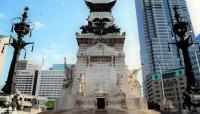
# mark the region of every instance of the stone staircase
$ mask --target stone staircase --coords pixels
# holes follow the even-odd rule
[[[160,113],[155,111],[149,110],[125,110],[109,109],[110,110],[103,109],[99,110],[101,109],[97,110],[91,109],[84,110],[80,109],[81,110],[64,110],[55,112],[51,111],[53,112],[47,112],[37,113],[40,114],[160,114]]]

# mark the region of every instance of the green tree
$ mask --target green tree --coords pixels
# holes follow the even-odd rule
[[[54,105],[55,107],[56,101],[54,100],[48,100],[45,105],[47,110],[54,110]]]

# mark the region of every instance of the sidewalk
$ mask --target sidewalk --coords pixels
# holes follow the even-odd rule
[[[11,114],[36,114],[40,112],[40,110],[38,110],[32,109],[31,112],[17,111],[15,111]],[[1,108],[0,106],[0,114],[4,112],[6,109],[5,108]]]

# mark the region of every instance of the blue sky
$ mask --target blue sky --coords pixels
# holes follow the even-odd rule
[[[78,48],[75,33],[80,31],[80,25],[86,24],[86,20],[89,15],[89,11],[83,0],[22,0],[0,0],[0,33],[7,36],[11,34],[10,32],[11,24],[10,20],[15,17],[21,16],[24,6],[29,6],[30,8],[29,19],[36,24],[37,27],[34,30],[31,38],[26,38],[27,41],[35,41],[35,48],[33,53],[28,53],[26,58],[39,65],[42,61],[42,57],[45,56],[45,63],[47,67],[52,65],[54,63],[63,63],[64,59],[62,58],[67,57],[67,63],[76,63],[76,55]],[[127,37],[126,42],[133,42],[130,44],[126,43],[125,48],[126,53],[131,49],[132,54],[139,49],[139,41],[137,35],[137,27],[135,10],[134,1],[132,0],[128,0],[125,3],[124,0],[119,0],[113,10],[113,15],[116,19],[116,23],[122,30],[127,32]],[[7,55],[3,76],[3,80],[0,81],[0,86],[5,81],[9,67],[13,50],[9,46],[8,57]],[[138,68],[140,63],[136,64],[132,65]],[[21,58],[23,58],[24,53],[22,50],[21,54]],[[133,55],[135,59],[139,59],[138,54],[137,56]],[[27,49],[31,49],[31,47],[27,47]]]
[[[33,33],[31,38],[26,38],[27,41],[35,41],[35,48],[33,53],[27,53],[27,59],[31,60],[34,63],[41,64],[43,55],[45,58],[45,63],[46,67],[50,66],[54,63],[63,63],[64,59],[62,58],[67,57],[67,63],[76,63],[76,55],[78,48],[75,33],[80,31],[80,26],[86,23],[86,20],[89,14],[89,11],[84,2],[84,0],[0,0],[0,33],[6,36],[10,35],[11,22],[10,22],[12,18],[20,16],[23,12],[23,8],[26,6],[30,7],[29,19],[35,23],[36,27]],[[136,16],[134,0],[118,0],[116,5],[113,10],[113,16],[116,18],[115,23],[122,29],[121,31],[127,33],[125,44],[126,62],[132,68],[140,68],[139,41],[138,37]],[[195,31],[196,33],[200,33],[200,22],[199,24],[200,17],[197,17],[198,9],[200,10],[197,4],[199,4],[200,0],[188,0],[191,16],[193,19]],[[3,75],[3,79],[0,79],[0,85],[3,85],[7,77],[7,74],[12,55],[12,48],[9,46],[8,55],[6,58],[5,66]],[[24,54],[23,50],[21,53],[22,58]],[[31,50],[31,46],[26,48]]]

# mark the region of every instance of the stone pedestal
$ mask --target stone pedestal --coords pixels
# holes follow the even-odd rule
[[[63,87],[61,98],[57,104],[57,110],[68,109],[98,109],[97,105],[98,103],[98,98],[102,98],[105,99],[103,105],[105,105],[105,109],[136,109],[138,110],[143,109],[147,109],[147,104],[145,100],[141,97],[141,93],[140,86],[132,88],[130,87],[128,79],[128,75],[126,66],[124,58],[123,45],[120,45],[116,42],[123,42],[126,36],[120,35],[106,35],[103,37],[113,39],[108,41],[111,41],[112,46],[105,43],[87,44],[83,44],[80,40],[79,45],[79,50],[77,55],[77,59],[75,75],[71,86],[67,88]],[[95,35],[79,35],[76,39],[88,39],[99,37]],[[119,41],[115,42],[116,36]]]

